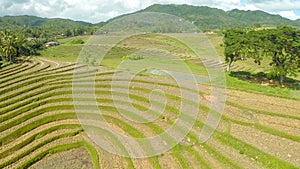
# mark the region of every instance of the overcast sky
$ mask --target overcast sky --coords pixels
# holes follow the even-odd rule
[[[119,15],[136,11],[147,7],[153,4],[188,4],[192,5],[216,7],[225,10],[235,9],[254,10],[262,10],[274,14],[279,14],[290,19],[300,19],[300,0],[0,0],[0,16],[9,15],[33,15],[52,18],[57,17],[91,22],[95,23],[106,20]]]

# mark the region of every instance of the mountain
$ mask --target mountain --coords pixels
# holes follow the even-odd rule
[[[179,5],[165,5],[155,4],[137,12],[155,12],[166,13],[180,17],[181,17],[191,22],[195,23],[199,28],[204,29],[215,29],[223,27],[240,26],[244,27],[249,26],[257,25],[270,26],[276,26],[282,24],[300,28],[300,20],[294,21],[288,19],[277,15],[273,15],[259,10],[255,11],[247,11],[235,9],[230,11],[225,11],[220,9],[203,6]]]
[[[72,36],[87,34],[91,34],[100,27],[96,25],[86,22],[80,21],[74,21],[69,19],[53,18],[44,18],[33,16],[24,15],[22,16],[6,16],[0,17],[0,30],[8,29],[14,32],[24,32],[28,37],[43,38],[48,38],[55,37],[59,35]]]
[[[18,26],[21,27],[41,26],[46,26],[55,25],[58,27],[65,27],[66,25],[71,26],[77,27],[82,26],[92,26],[93,24],[81,21],[75,21],[68,19],[55,18],[51,19],[47,18],[43,18],[35,16],[24,15],[22,16],[8,16],[0,17],[0,27]]]
[[[259,24],[269,26],[275,26],[279,24],[289,25],[292,26],[296,27],[300,27],[300,21],[299,23],[283,17],[279,15],[274,15],[261,11],[257,10],[253,11],[248,10],[248,11],[241,10],[236,9],[229,11],[228,10],[227,14],[241,24],[246,26],[250,26],[255,24]]]
[[[244,27],[255,26],[253,25],[269,26],[286,25],[295,27],[300,28],[300,19],[294,21],[280,16],[267,13],[259,10],[253,11],[247,11],[235,9],[230,11],[225,11],[220,9],[203,6],[179,5],[172,5],[174,4],[166,5],[155,4],[142,10],[133,13],[150,12],[156,12],[165,13],[177,16],[185,19],[193,23],[203,30],[214,29],[218,29],[224,27],[240,26]],[[56,32],[65,32],[68,30],[74,30],[83,28],[88,32],[95,30],[98,28],[103,26],[105,22],[101,22],[97,24],[92,24],[87,22],[79,21],[74,21],[69,19],[51,18],[40,18],[42,17],[23,15],[25,16],[8,16],[0,17],[0,29],[11,28],[15,29],[17,28],[22,29],[25,27],[42,27],[48,30],[52,30]],[[131,14],[126,14],[114,18],[106,22],[106,23],[112,21],[116,19]]]

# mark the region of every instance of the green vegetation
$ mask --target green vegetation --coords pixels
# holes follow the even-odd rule
[[[4,114],[3,118],[4,122],[1,126],[2,131],[10,128],[14,126],[18,128],[12,133],[1,138],[2,145],[7,146],[19,137],[23,135],[27,134],[41,126],[45,126],[54,122],[62,122],[68,119],[76,119],[75,113],[71,113],[73,109],[71,104],[72,100],[70,97],[71,92],[72,66],[68,69],[55,69],[51,71],[43,72],[36,71],[36,74],[32,74],[21,71],[13,76],[16,83],[11,86],[6,86],[1,94],[5,96],[9,93],[10,89],[16,89],[20,88],[16,94],[8,95],[0,107]],[[145,137],[133,124],[125,122],[118,118],[116,109],[113,105],[113,100],[107,98],[112,94],[108,90],[110,86],[111,77],[114,73],[99,73],[97,76],[96,95],[103,96],[96,101],[104,105],[100,109],[111,113],[106,118],[107,121],[120,127],[130,135],[134,137]],[[175,84],[171,84],[166,82],[154,82],[150,80],[143,79],[144,75],[139,75],[138,78],[132,81],[135,85],[140,84],[145,84],[137,88],[135,86],[134,91],[140,94],[131,94],[130,98],[137,101],[136,107],[145,110],[144,102],[146,106],[150,102],[146,96],[152,90],[144,85],[150,86],[152,85],[161,86],[165,86],[173,90],[177,88]],[[197,158],[199,163],[211,169],[210,164],[205,162],[206,157],[202,157],[192,146],[187,146],[179,145],[179,147],[172,148],[172,154],[164,154],[163,156],[171,156],[177,160],[182,167],[189,167],[193,164],[189,162],[189,156],[183,155],[183,151]],[[46,128],[36,134],[32,135],[19,144],[11,146],[0,154],[2,158],[8,155],[30,143],[35,144],[36,140],[41,139],[51,133],[65,129],[70,129],[77,130],[77,125],[72,126],[68,124],[64,124],[59,127]],[[212,158],[218,161],[225,166],[236,168],[240,166],[238,161],[234,161],[224,152],[220,152],[211,145],[203,144],[204,149],[212,155]],[[21,165],[23,166],[30,166],[43,158],[49,152],[55,153],[57,149],[54,147],[59,146],[62,152],[70,148],[67,143],[63,143],[54,146],[53,150],[44,149],[45,154],[38,154],[31,157],[31,160]],[[167,105],[166,110],[170,113],[165,114],[169,125],[175,123],[170,116],[179,114],[178,106]],[[246,155],[252,157],[253,155],[248,153],[260,151],[252,147],[247,148],[242,140],[237,144],[246,147],[242,149],[231,144],[232,147],[238,149],[237,153],[241,152]],[[274,165],[267,164],[267,158],[258,158],[258,161],[264,163],[266,167],[271,167],[275,165],[281,166],[292,167],[291,163],[279,162],[277,158],[272,157]],[[298,140],[298,137],[292,137],[283,133],[269,132],[274,130],[259,125],[258,128],[265,132],[289,139]],[[164,168],[160,163],[159,156],[149,159],[149,163],[156,168]],[[156,133],[161,133],[163,130],[155,123],[147,124],[147,126]],[[29,152],[38,146],[42,148],[48,142],[54,139],[48,138],[45,142],[38,144],[25,152]],[[174,101],[181,98],[173,93],[166,93],[167,98]],[[72,131],[69,136],[68,133],[57,135],[57,139],[64,137],[72,137]],[[12,72],[19,71],[12,66],[12,68],[8,67],[3,69],[3,72],[11,70]],[[95,150],[92,156],[94,163],[99,163]],[[188,136],[192,141],[197,140],[197,135],[189,134]],[[24,85],[33,83],[33,80],[37,82],[36,87]],[[202,105],[200,109],[206,112],[210,109]],[[227,138],[230,142],[234,142],[236,138],[232,137]],[[135,164],[128,161],[129,167],[134,168]],[[243,124],[242,122],[232,120],[234,123]],[[225,116],[227,121],[231,121],[230,117]],[[21,93],[28,93],[27,97]],[[294,118],[291,116],[283,116],[289,118]],[[68,111],[64,113],[58,113],[62,111]],[[53,115],[45,115],[50,112]],[[34,118],[38,119],[34,121],[30,121]],[[200,146],[198,142],[194,146]],[[26,75],[26,79],[21,75]],[[35,66],[30,69],[36,69]],[[3,75],[0,70],[0,76]],[[6,79],[12,78],[8,76]],[[22,123],[26,123],[25,127]],[[58,103],[63,104],[59,106]],[[151,76],[145,76],[150,78]]]
[[[225,56],[227,63],[228,61],[227,68],[229,72],[232,62],[239,60],[244,60],[250,58],[254,59],[254,62],[260,65],[263,59],[270,57],[270,63],[271,69],[268,74],[268,77],[275,79],[278,79],[282,86],[286,76],[290,75],[295,76],[299,73],[300,67],[300,31],[294,28],[288,27],[280,27],[275,29],[261,29],[257,30],[247,29],[237,29],[237,28],[226,30],[224,38],[225,52]]]
[[[139,12],[155,12],[166,13],[180,17],[181,17],[191,22],[195,23],[201,30],[218,29],[225,27],[240,26],[246,27],[253,26],[276,26],[279,24],[287,25],[291,26],[300,27],[300,23],[296,21],[289,20],[278,15],[272,15],[262,11],[247,11],[239,10],[235,9],[227,12],[223,10],[204,6],[178,5],[164,5],[156,4],[144,9]]]
[[[211,85],[199,83],[200,92],[193,88],[179,87],[176,81],[167,76],[150,73],[145,70],[137,74],[130,82],[129,88],[125,85],[126,77],[115,78],[113,71],[101,71],[103,68],[113,70],[123,61],[138,63],[144,61],[154,65],[167,61],[176,70],[181,71],[174,60],[160,60],[139,52],[150,49],[161,49],[163,56],[174,55],[191,69],[193,73],[205,76],[209,75],[204,65],[213,66],[217,63],[211,60],[200,60],[188,47],[177,40],[168,36],[152,33],[129,37],[112,47],[105,57],[96,74],[93,95],[97,98],[79,98],[86,103],[80,105],[83,112],[76,114],[73,95],[73,71],[82,68],[68,62],[75,62],[81,50],[91,37],[87,35],[72,37],[83,33],[80,28],[90,30],[94,26],[85,23],[68,21],[65,27],[60,24],[66,20],[52,20],[28,17],[32,20],[26,20],[27,17],[17,17],[7,26],[27,24],[26,30],[33,31],[20,37],[36,33],[41,45],[26,40],[19,42],[19,36],[13,31],[4,31],[1,39],[2,65],[0,69],[0,168],[28,168],[55,153],[83,146],[88,151],[91,158],[83,157],[77,160],[91,160],[96,168],[109,168],[113,167],[128,168],[175,168],[244,168],[250,166],[254,168],[299,168],[297,151],[300,142],[299,129],[299,98],[292,94],[298,87],[264,86],[258,83],[260,79],[269,78],[268,74],[278,76],[283,75],[286,82],[298,83],[290,77],[299,73],[299,30],[288,27],[281,27],[269,29],[261,28],[262,22],[258,21],[255,28],[229,29],[225,33],[225,43],[222,47],[223,39],[217,34],[209,35],[209,38],[216,47],[219,54],[224,56],[232,71],[226,73],[228,93],[224,113],[214,134],[207,143],[199,143],[199,134],[203,128],[213,129],[205,121],[209,112],[214,112],[210,115],[221,115],[211,107]],[[161,134],[171,127],[175,127],[179,133],[183,130],[178,123],[178,116],[182,117],[182,122],[196,121],[185,138],[168,151],[162,154],[144,159],[134,159],[111,154],[101,147],[94,147],[94,143],[86,134],[82,128],[86,127],[100,131],[104,139],[111,139],[113,146],[128,155],[127,147],[110,131],[98,126],[81,126],[77,118],[83,114],[92,120],[103,118],[112,129],[132,138],[145,138]],[[227,12],[206,7],[198,7],[170,5],[154,5],[145,10],[165,10],[171,13],[177,8],[176,14],[193,21],[202,29],[206,23],[200,23],[200,17],[206,13],[213,16],[220,16],[220,20],[235,23],[233,18],[244,18],[249,14],[248,19],[255,23],[253,14],[271,17],[270,24],[277,22],[271,20],[274,16],[259,12],[246,12],[235,10]],[[164,107],[164,112],[148,111],[158,118],[148,123],[137,123],[130,120],[145,120],[143,115],[127,110],[127,96],[130,100],[130,104],[141,112],[150,110],[151,106]],[[16,64],[11,64],[26,53],[18,53],[26,43],[42,55],[38,57],[29,57]],[[149,97],[154,89],[164,91],[166,105]],[[79,73],[77,82],[84,82],[77,87],[82,87],[81,92],[88,92],[84,83],[92,71]],[[182,102],[194,108],[200,108],[197,118],[189,114],[190,110],[181,109]],[[54,39],[61,45],[44,48],[43,36]],[[200,103],[187,97],[183,99],[181,95],[183,91],[198,95],[202,98]],[[96,102],[101,114],[90,114],[89,101]],[[169,143],[176,143],[171,134],[160,138]],[[146,141],[141,145],[147,151],[152,152],[151,145]],[[208,21],[208,28],[215,27],[222,23]],[[49,32],[42,30],[55,23],[57,27]],[[58,36],[62,31],[67,31],[71,37]],[[132,119],[125,119],[119,110],[127,115]],[[113,80],[120,82],[116,85],[112,85]],[[260,66],[259,72],[252,70]],[[231,64],[239,62],[240,67]],[[125,106],[120,108],[115,105]],[[250,136],[246,132],[252,132]],[[130,93],[126,93],[127,88]]]
[[[54,40],[57,38],[68,37],[82,35],[90,35],[98,29],[103,24],[94,25],[90,23],[79,21],[74,21],[67,19],[54,18],[52,19],[44,18],[33,16],[28,16],[8,16],[0,17],[0,30],[6,29],[10,29],[15,33],[20,32],[24,33],[26,37],[35,38],[43,38],[47,40]]]
[[[75,148],[80,147],[85,147],[89,152],[91,154],[94,166],[95,169],[101,168],[100,167],[99,162],[99,158],[97,153],[93,146],[88,143],[84,141],[80,141],[82,142],[78,142],[66,144],[60,145],[53,147],[49,148],[43,152],[39,154],[33,158],[31,160],[24,163],[19,167],[22,168],[27,168],[42,159],[47,155],[49,154],[53,154],[58,152],[65,151]]]
[[[3,65],[4,64],[8,62],[16,62],[17,58],[21,56],[37,55],[37,50],[42,49],[43,45],[43,42],[36,40],[34,40],[30,41],[25,38],[24,34],[16,34],[12,33],[10,30],[0,31],[0,37],[1,35],[0,42],[0,57]],[[1,68],[1,63],[0,66]]]

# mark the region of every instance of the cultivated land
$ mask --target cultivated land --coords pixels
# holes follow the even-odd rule
[[[73,70],[78,69],[75,64],[78,54],[83,46],[78,39],[86,42],[89,37],[77,37],[62,40],[60,46],[50,48],[42,52],[42,56],[25,58],[20,63],[1,68],[0,73],[0,168],[143,168],[300,168],[300,105],[299,90],[287,88],[264,86],[257,82],[261,79],[245,81],[227,74],[227,99],[224,113],[217,130],[207,142],[199,144],[198,139],[201,130],[205,124],[211,101],[210,93],[211,85],[199,83],[201,103],[196,103],[200,110],[194,126],[185,139],[171,150],[161,155],[145,159],[126,158],[111,154],[96,146],[84,132],[78,121],[73,104],[72,91]],[[184,45],[173,39],[161,35],[147,34],[142,36],[134,37],[125,40],[116,45],[101,64],[96,75],[95,93],[97,97],[97,102],[105,119],[111,127],[128,136],[136,138],[154,136],[169,128],[178,117],[180,106],[180,91],[174,80],[168,77],[141,72],[130,83],[130,98],[135,108],[146,111],[150,106],[149,95],[153,89],[160,89],[164,91],[167,99],[167,105],[162,115],[152,123],[138,124],[123,118],[118,112],[114,104],[111,89],[113,73],[108,71],[113,69],[127,56],[151,43],[151,48],[158,48],[166,50],[180,57],[196,74],[208,75],[203,65],[219,65],[212,60],[200,60],[194,57],[192,52]],[[249,61],[240,65],[236,62],[233,71],[248,71],[255,74],[257,70]],[[221,56],[222,53],[221,38],[215,35],[209,36]],[[122,97],[127,97],[119,93],[118,101],[122,104]],[[127,87],[119,83],[119,88]],[[137,62],[142,58],[132,59]]]

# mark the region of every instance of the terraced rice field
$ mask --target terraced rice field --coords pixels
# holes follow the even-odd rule
[[[225,111],[217,130],[211,138],[205,143],[199,143],[198,138],[209,110],[211,100],[209,95],[210,87],[205,84],[198,84],[202,89],[199,94],[202,99],[201,103],[197,105],[200,111],[193,128],[183,141],[166,153],[153,157],[145,159],[126,158],[111,154],[99,147],[86,135],[78,121],[73,104],[72,91],[72,78],[74,69],[78,69],[75,64],[50,61],[50,60],[29,58],[26,62],[0,69],[0,162],[0,168],[147,168],[278,168],[300,168],[300,107],[299,100],[288,99],[242,91],[228,89]],[[133,105],[140,110],[147,110],[150,104],[148,97],[153,88],[165,91],[167,99],[167,105],[162,115],[152,123],[139,124],[130,122],[122,117],[114,106],[111,90],[111,81],[113,74],[99,68],[96,77],[96,89],[97,103],[103,115],[111,127],[130,137],[147,137],[155,135],[170,127],[178,116],[180,105],[179,89],[173,80],[163,76],[145,75],[139,75],[131,82],[130,95]],[[122,101],[122,93],[118,97]]]

